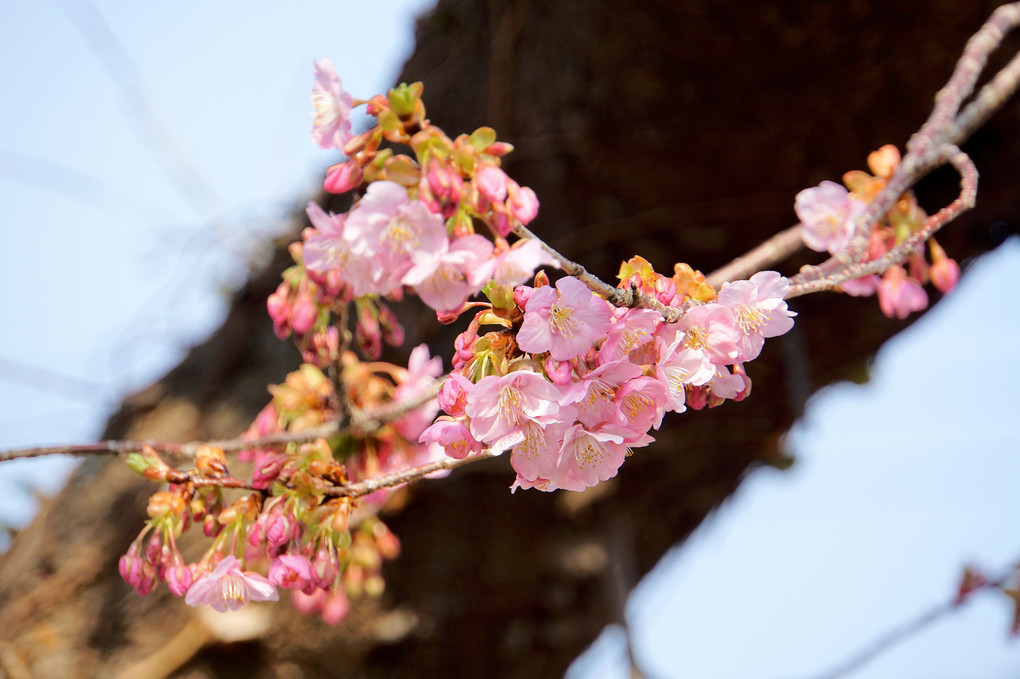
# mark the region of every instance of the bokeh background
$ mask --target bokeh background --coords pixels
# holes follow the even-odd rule
[[[93,440],[120,399],[157,379],[222,321],[231,292],[269,255],[268,240],[285,229],[290,216],[317,193],[323,169],[337,158],[309,141],[311,60],[331,56],[351,93],[366,97],[391,85],[413,46],[413,17],[431,7],[427,0],[348,2],[143,3],[48,0],[0,7],[0,295],[4,307],[0,354],[0,448]],[[1020,510],[1015,384],[1020,376],[1019,244],[1015,237],[970,267],[958,291],[879,352],[866,385],[841,384],[817,394],[785,443],[796,462],[788,471],[762,470],[639,585],[625,608],[634,657],[649,677],[811,677],[836,664],[877,636],[950,597],[965,562],[1001,569],[1020,556],[1015,522]],[[1003,598],[988,595],[858,671],[857,677],[1020,677],[1020,647],[1006,639],[1011,613]],[[40,497],[57,493],[73,462],[55,459],[0,465],[0,521],[17,529],[30,521]],[[622,677],[628,674],[624,628],[615,625],[573,666],[570,677]]]

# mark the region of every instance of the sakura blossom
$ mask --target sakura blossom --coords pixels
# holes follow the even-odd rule
[[[739,360],[744,361],[752,360],[759,355],[764,344],[764,339],[781,335],[792,329],[794,312],[789,311],[784,299],[789,287],[789,281],[775,271],[764,271],[755,274],[748,280],[722,284],[717,301],[732,310],[739,331],[738,346],[740,350]]]
[[[573,409],[561,409],[557,416],[545,419],[544,425],[537,420],[528,420],[523,427],[524,439],[512,447],[511,464],[519,476],[531,481],[549,477],[555,473],[566,430],[574,424]]]
[[[339,272],[343,279],[351,284],[355,295],[361,296],[374,290],[371,282],[373,277],[371,260],[353,252],[351,241],[344,236],[344,218],[334,215],[328,214],[314,202],[309,202],[305,212],[316,231],[306,241],[303,251],[305,266],[312,271],[325,274],[335,270]]]
[[[371,260],[372,266],[365,278],[349,279],[354,288],[385,295],[401,284],[401,279],[413,266],[412,253],[419,257],[439,255],[448,244],[446,229],[442,217],[429,211],[422,202],[410,199],[405,188],[391,181],[379,181],[371,183],[360,203],[349,213],[345,222],[344,236],[351,244],[351,251]]]
[[[517,336],[517,342],[522,350],[532,354],[549,352],[555,360],[567,360],[584,354],[590,349],[593,342],[606,334],[610,327],[612,311],[610,305],[573,277],[565,277],[556,282],[556,287],[546,286],[535,289],[528,300],[523,324]]]
[[[307,558],[299,554],[285,553],[274,559],[269,568],[268,580],[271,584],[285,589],[300,590],[308,594],[316,589],[316,584],[313,577],[312,566]]]
[[[922,286],[912,278],[908,277],[902,266],[892,266],[883,276],[878,290],[879,304],[882,311],[886,316],[904,319],[912,312],[920,311],[928,306],[928,297]]]
[[[517,286],[527,281],[541,265],[559,269],[559,263],[543,249],[540,242],[534,239],[528,238],[517,242],[510,248],[499,253],[488,262],[487,278],[503,285],[511,286]]]
[[[609,431],[589,431],[580,424],[575,424],[565,433],[559,464],[550,480],[559,488],[576,491],[595,486],[601,481],[614,477],[626,456],[627,450],[623,436]]]
[[[795,198],[795,211],[802,224],[802,239],[809,248],[820,252],[827,251],[834,254],[844,249],[853,235],[855,219],[867,208],[865,203],[852,196],[843,186],[831,181],[823,181],[819,186],[801,190]]]
[[[402,278],[402,283],[413,287],[424,303],[440,312],[453,312],[463,305],[469,296],[480,289],[486,277],[477,273],[482,265],[489,260],[493,247],[489,240],[480,235],[472,234],[458,239],[452,243],[444,240],[438,252],[416,251],[411,253],[412,266]]]
[[[315,81],[311,95],[315,110],[312,133],[312,139],[323,149],[334,147],[342,150],[352,136],[351,131],[350,115],[353,104],[353,97],[343,90],[341,79],[331,61],[327,57],[314,62],[315,68]]]
[[[481,443],[474,439],[466,426],[460,421],[445,419],[439,419],[422,432],[418,440],[422,443],[437,443],[442,446],[448,456],[457,459],[463,459],[472,453],[479,452],[482,447]]]
[[[734,362],[741,352],[738,346],[740,333],[736,326],[736,320],[731,310],[726,306],[716,303],[712,303],[694,307],[687,311],[677,324],[677,328],[683,331],[681,342],[684,349],[700,352],[705,361],[718,365],[726,365]]]
[[[235,556],[226,556],[219,563],[214,571],[199,578],[190,586],[184,600],[188,605],[197,607],[202,604],[207,604],[220,612],[239,609],[248,602],[277,601],[279,597],[275,587],[263,576],[242,570],[240,562]]]
[[[540,374],[526,370],[518,370],[501,377],[493,375],[482,378],[471,390],[465,411],[470,419],[470,432],[475,439],[488,445],[492,452],[498,453],[524,440],[523,425],[527,420],[555,414],[560,410],[559,400],[561,395],[558,389]]]

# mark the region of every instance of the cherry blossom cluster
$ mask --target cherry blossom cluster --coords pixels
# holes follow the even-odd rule
[[[296,263],[267,303],[277,334],[282,338],[294,332],[305,361],[327,366],[341,342],[336,311],[356,301],[356,340],[369,359],[379,357],[383,343],[401,345],[404,332],[383,299],[400,299],[407,290],[416,294],[445,321],[451,321],[468,307],[468,300],[490,281],[512,286],[527,281],[540,265],[557,265],[538,243],[526,238],[511,245],[507,238],[515,224],[527,225],[538,213],[538,199],[530,188],[520,186],[500,168],[501,158],[513,150],[511,145],[496,140],[495,131],[485,127],[452,140],[425,118],[421,84],[404,85],[365,101],[354,100],[344,89],[330,61],[318,60],[313,95],[316,110],[312,138],[323,148],[337,148],[349,157],[328,170],[323,188],[332,193],[358,192],[359,198],[347,214],[330,214],[313,202],[306,209],[311,226],[290,249]],[[363,104],[378,124],[353,137],[349,117],[352,107]],[[410,147],[415,157],[396,152],[385,141]],[[482,227],[489,237],[476,232]]]
[[[843,178],[845,187],[832,181],[824,181],[818,186],[801,191],[795,198],[795,211],[802,224],[802,240],[811,249],[836,255],[846,248],[854,234],[855,222],[864,212],[868,205],[885,186],[900,162],[900,153],[893,145],[887,145],[869,155],[868,164],[872,174],[862,171],[848,171]],[[928,297],[922,285],[930,281],[942,293],[948,292],[956,286],[960,271],[957,262],[947,256],[935,239],[928,240],[931,262],[925,259],[923,251],[916,252],[906,265],[894,264],[881,276],[870,274],[841,284],[841,289],[850,295],[869,296],[877,292],[881,310],[886,316],[902,318],[928,307]],[[923,228],[928,216],[918,204],[912,192],[906,192],[879,221],[872,225],[864,261],[877,260],[914,233]]]
[[[294,336],[305,363],[271,391],[272,399],[242,438],[253,443],[237,457],[251,468],[246,478],[231,475],[221,448],[200,447],[193,469],[171,469],[152,448],[128,458],[135,471],[169,486],[151,497],[148,522],[121,561],[122,577],[144,595],[161,581],[190,604],[227,610],[251,601],[277,600],[279,588],[290,590],[296,607],[335,623],[344,616],[350,594],[382,592],[381,562],[396,555],[400,544],[375,514],[392,492],[388,487],[352,496],[349,485],[428,467],[437,460],[489,456],[508,450],[517,477],[512,487],[581,490],[614,476],[629,451],[650,443],[665,414],[745,398],[751,385],[742,365],[758,356],[766,339],[787,332],[794,323],[784,300],[789,283],[776,272],[763,272],[715,290],[691,267],[678,263],[671,278],[656,273],[648,262],[636,256],[621,266],[619,287],[640,292],[661,305],[690,307],[677,323],[667,323],[656,309],[615,307],[577,278],[565,277],[552,284],[541,266],[557,266],[561,258],[535,238],[507,239],[537,216],[538,199],[502,172],[500,159],[513,149],[487,127],[452,140],[425,118],[421,84],[404,85],[362,102],[345,93],[333,67],[325,60],[316,63],[314,141],[348,156],[326,173],[326,191],[354,193],[351,209],[332,215],[313,202],[306,207],[310,225],[289,249],[294,262],[266,304],[278,337]],[[474,308],[474,318],[457,340],[453,371],[439,389],[442,364],[423,345],[412,351],[406,368],[377,360],[384,344],[402,345],[405,333],[385,299],[397,300],[413,292],[445,323]],[[363,430],[339,427],[331,438],[301,438],[301,434],[382,407],[397,407],[398,417]],[[176,544],[183,531],[196,523],[213,543],[197,561],[187,564]],[[348,114],[362,104],[377,124],[353,136]],[[293,442],[262,444],[281,435],[297,435]],[[392,143],[411,149],[414,157],[395,152]],[[367,360],[349,349],[353,340]]]
[[[566,276],[553,284],[540,272],[533,287],[522,285],[512,290],[494,285],[487,289],[492,306],[478,313],[468,330],[458,338],[454,369],[438,394],[444,414],[422,434],[421,441],[441,444],[449,456],[461,458],[486,448],[491,452],[511,451],[511,462],[517,476],[512,488],[584,490],[614,476],[630,450],[653,442],[650,430],[659,428],[664,414],[745,398],[752,386],[742,366],[759,355],[765,338],[781,335],[794,325],[784,298],[789,283],[776,272],[760,272],[747,281],[724,284],[716,296],[700,274],[681,264],[672,279],[655,273],[646,261],[637,256],[622,266],[620,286],[637,288],[672,307],[690,300],[699,301],[677,323],[667,324],[657,310],[616,308],[577,280]],[[494,331],[478,334],[487,325],[497,326]]]
[[[253,447],[239,452],[240,461],[252,463],[247,480],[230,474],[223,450],[208,445],[199,449],[193,470],[171,469],[153,449],[129,456],[129,465],[148,479],[168,483],[168,490],[154,493],[148,507],[149,521],[120,561],[120,575],[142,595],[151,592],[159,581],[192,606],[207,604],[219,611],[237,608],[250,601],[278,600],[278,589],[290,590],[295,607],[305,613],[319,613],[328,623],[340,622],[349,607],[348,597],[364,593],[378,596],[384,586],[380,571],[383,560],[396,557],[400,543],[374,513],[392,491],[385,488],[356,500],[327,493],[330,488],[427,462],[443,455],[441,447],[418,444],[416,440],[437,412],[434,403],[428,403],[368,432],[279,446]],[[253,440],[284,432],[297,433],[337,420],[340,405],[332,382],[315,366],[305,364],[282,384],[269,387],[274,399],[264,408],[243,438]],[[360,410],[417,398],[431,388],[442,367],[423,345],[414,350],[407,369],[383,363],[362,363],[349,351],[342,358],[346,402]],[[187,564],[176,543],[182,532],[196,524],[213,543],[197,561]],[[243,493],[231,501],[229,494]]]

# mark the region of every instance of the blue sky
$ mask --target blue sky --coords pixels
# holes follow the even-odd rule
[[[259,256],[263,236],[281,229],[289,211],[316,193],[323,168],[336,159],[309,142],[311,60],[329,55],[356,97],[386,88],[411,48],[413,14],[430,4],[424,0],[359,3],[336,2],[94,3],[100,24],[86,2],[44,0],[34,3],[5,3],[0,16],[0,276],[6,330],[0,338],[0,447],[92,440],[119,399],[157,378],[220,322],[229,290]],[[1020,248],[1015,240],[972,270],[956,295],[887,347],[877,359],[871,384],[838,386],[819,395],[788,441],[799,462],[790,472],[757,472],[732,500],[638,588],[628,607],[637,657],[653,677],[813,677],[878,634],[948,596],[963,564],[971,560],[998,568],[1020,555],[1014,524],[1020,512],[1020,456],[1015,419],[1020,307],[1015,294]],[[1004,602],[986,596],[955,617],[861,671],[856,677],[1016,677],[1020,648],[1005,641],[1009,612]],[[24,483],[54,493],[68,460],[0,465],[0,520],[26,522],[35,506]],[[622,676],[619,639],[611,633],[576,668],[577,677]]]

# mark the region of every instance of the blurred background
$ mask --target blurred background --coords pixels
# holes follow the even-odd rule
[[[0,7],[0,286],[5,313],[0,348],[0,448],[93,441],[121,399],[155,381],[222,322],[233,290],[272,255],[270,239],[286,230],[293,214],[318,193],[323,169],[338,158],[310,142],[312,60],[330,56],[352,94],[366,98],[394,83],[413,47],[414,18],[430,9],[430,0],[295,3],[249,2],[150,4],[118,1],[48,0]],[[957,292],[880,350],[865,385],[840,384],[816,394],[782,446],[796,461],[788,471],[762,469],[639,584],[625,607],[634,661],[650,677],[814,677],[904,621],[951,597],[965,563],[1000,569],[1020,557],[1014,524],[1020,509],[1015,383],[1020,376],[1020,303],[1015,295],[1020,246],[1015,236],[970,267]],[[858,671],[856,677],[1020,677],[1020,647],[1006,639],[1012,614],[1003,597],[985,596]],[[74,462],[49,459],[0,465],[0,522],[17,529],[31,521],[40,497],[57,493]],[[611,626],[568,673],[575,677],[625,677],[630,669],[623,626]],[[786,221],[794,221],[791,191]],[[803,187],[827,177],[808,176]],[[859,165],[871,148],[859,148]]]

